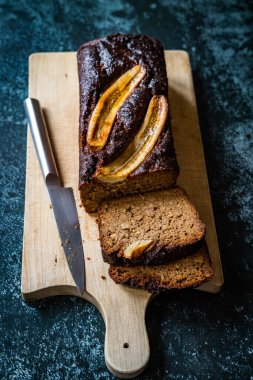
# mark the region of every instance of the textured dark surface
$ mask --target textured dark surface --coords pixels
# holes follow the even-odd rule
[[[103,358],[104,324],[98,311],[90,304],[75,298],[65,297],[44,300],[32,306],[24,304],[20,295],[20,285],[25,167],[26,131],[22,101],[27,94],[27,55],[37,51],[65,51],[77,49],[83,42],[111,33],[145,33],[160,39],[167,49],[186,49],[190,54],[193,71],[210,185],[225,277],[225,284],[221,294],[213,295],[192,291],[180,295],[161,295],[154,300],[147,311],[147,323],[151,346],[151,360],[146,370],[139,379],[250,379],[253,375],[253,339],[252,335],[253,303],[253,228],[253,182],[252,81],[253,64],[252,47],[252,12],[249,1],[230,0],[204,1],[180,1],[176,0],[152,2],[131,0],[99,1],[0,1],[0,61],[1,99],[0,103],[1,135],[0,187],[1,191],[1,250],[0,273],[1,277],[0,306],[0,378],[13,380],[48,379],[114,379],[106,369]]]

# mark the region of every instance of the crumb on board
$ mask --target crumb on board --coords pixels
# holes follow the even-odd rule
[[[49,208],[52,209],[52,204],[49,204]]]
[[[87,260],[91,260],[91,258],[89,257],[87,257]]]
[[[101,275],[101,279],[105,280],[107,278],[103,275]]]

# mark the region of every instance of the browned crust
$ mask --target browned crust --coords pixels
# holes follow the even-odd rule
[[[146,290],[150,292],[156,292],[168,290],[178,290],[190,287],[197,287],[209,281],[214,276],[214,272],[211,265],[206,243],[199,251],[189,257],[179,259],[165,265],[160,265],[149,267],[140,265],[135,267],[109,266],[109,274],[115,283],[132,287]],[[186,268],[190,273],[185,278],[183,269]],[[176,271],[177,266],[181,266],[181,270]]]

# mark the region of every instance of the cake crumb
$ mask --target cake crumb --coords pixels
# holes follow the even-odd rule
[[[112,241],[116,241],[117,240],[117,236],[114,232],[114,234],[110,234],[112,235],[110,236],[112,240]]]
[[[137,215],[136,219],[138,222],[142,221],[144,216],[142,214],[138,214],[140,215]]]
[[[107,278],[103,275],[101,275],[101,279],[105,280]]]

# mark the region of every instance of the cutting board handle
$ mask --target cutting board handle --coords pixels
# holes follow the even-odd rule
[[[149,342],[145,322],[145,313],[147,305],[147,298],[143,297],[143,300],[140,296],[139,304],[134,303],[123,304],[117,301],[117,308],[110,305],[110,309],[105,311],[104,316],[106,326],[105,345],[105,359],[108,369],[115,375],[120,378],[134,378],[144,370],[149,360],[150,354]]]

